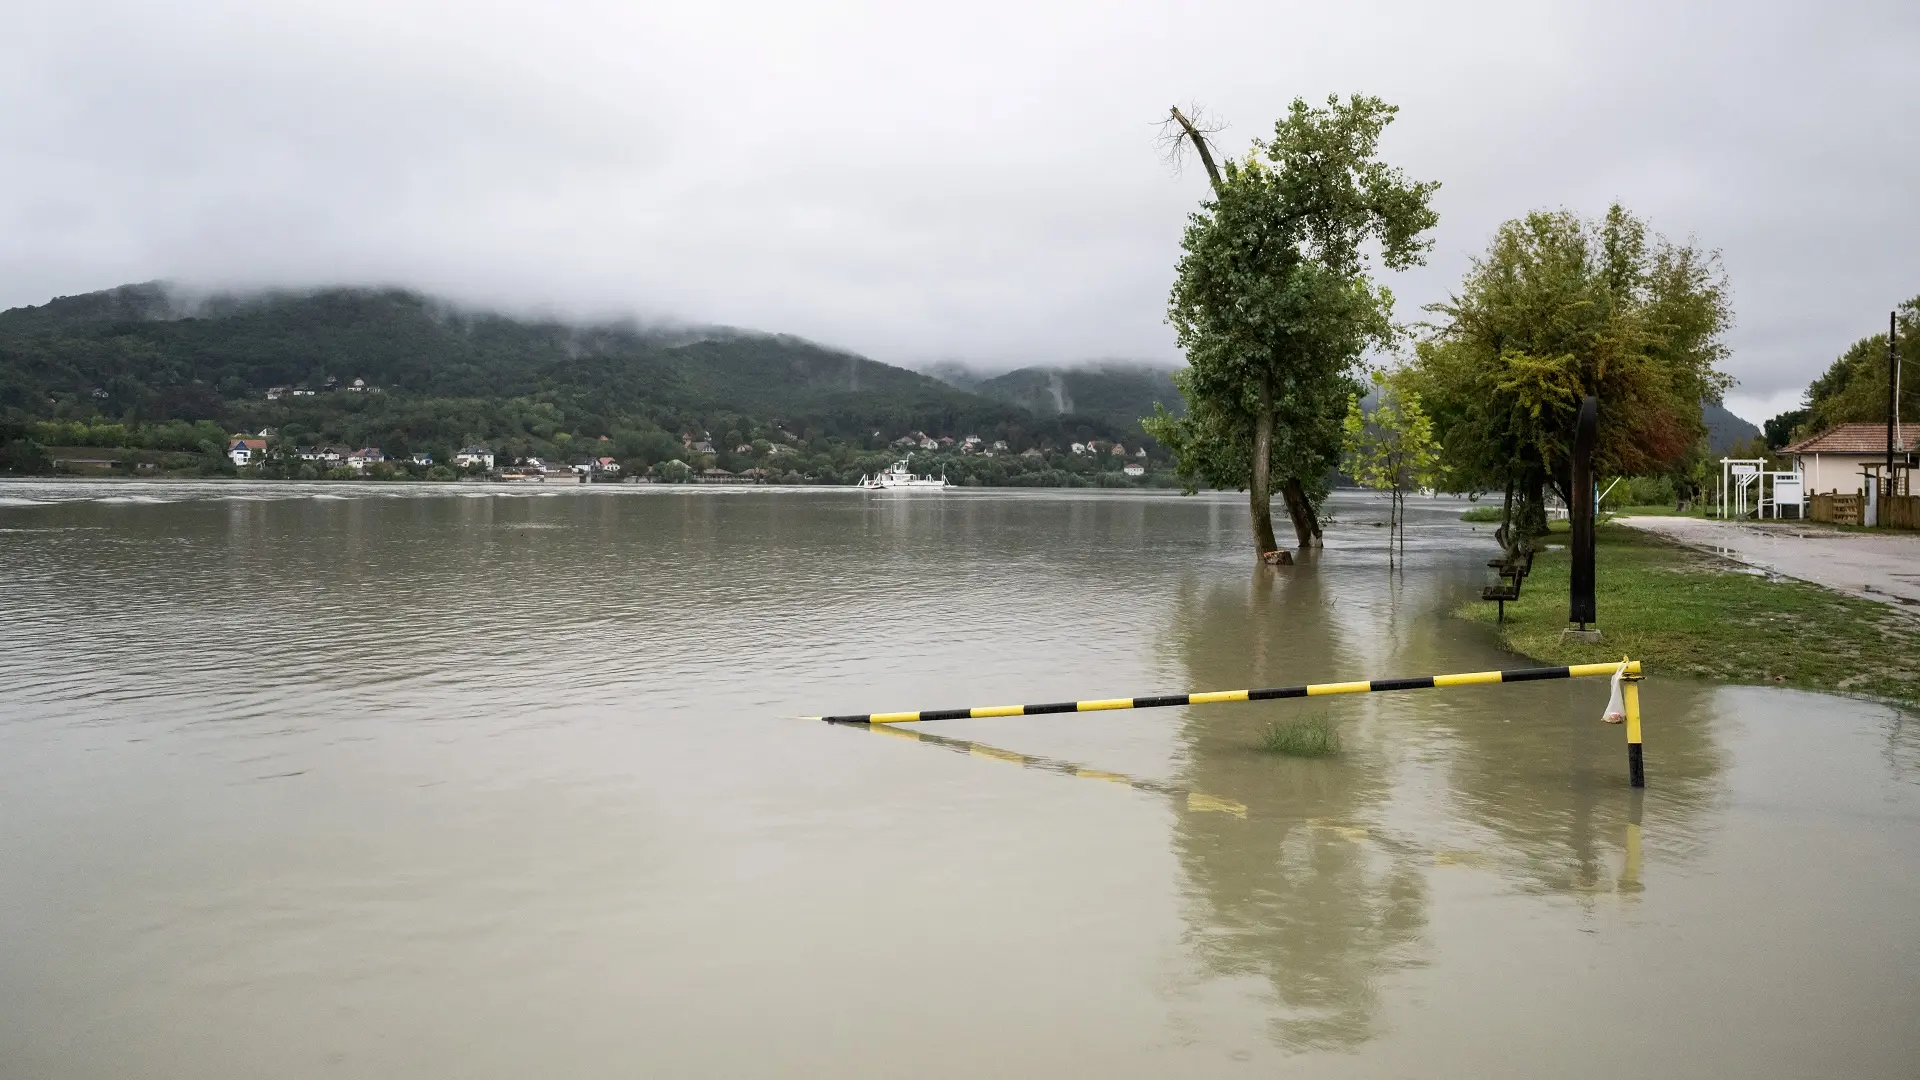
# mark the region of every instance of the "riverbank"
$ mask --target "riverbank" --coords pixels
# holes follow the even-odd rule
[[[1679,674],[1726,683],[1791,686],[1811,690],[1859,694],[1920,706],[1920,674],[1912,660],[1920,651],[1920,621],[1887,605],[1839,593],[1805,582],[1772,575],[1620,525],[1607,524],[1596,529],[1597,607],[1605,642],[1595,645],[1560,641],[1567,614],[1570,556],[1564,545],[1539,554],[1519,601],[1506,604],[1506,623],[1498,628],[1503,643],[1514,651],[1550,664],[1602,662],[1628,655],[1646,661],[1651,672]],[[1494,604],[1474,599],[1456,613],[1473,621],[1495,625]]]

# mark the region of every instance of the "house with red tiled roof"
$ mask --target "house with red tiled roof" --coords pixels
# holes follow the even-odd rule
[[[1863,469],[1868,466],[1885,467],[1888,425],[1884,421],[1842,424],[1785,447],[1781,452],[1794,458],[1796,470],[1804,474],[1807,494],[1864,493]],[[1897,433],[1895,452],[1899,459],[1920,450],[1920,423],[1902,423]]]
[[[235,466],[243,467],[258,464],[264,459],[267,447],[266,439],[237,436],[230,440],[228,455]]]

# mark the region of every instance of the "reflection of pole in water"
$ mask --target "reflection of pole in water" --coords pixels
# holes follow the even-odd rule
[[[1625,829],[1623,871],[1616,890],[1628,898],[1642,892],[1642,845],[1643,793],[1636,791],[1632,793],[1627,822]]]
[[[1215,812],[1245,818],[1247,807],[1238,802],[1162,782],[1089,767],[1075,763],[1039,756],[1023,754],[982,743],[904,729],[889,725],[872,725],[863,728],[874,733],[927,744],[972,757],[1000,761],[1055,774],[1127,786],[1137,790],[1173,798],[1189,812]]]

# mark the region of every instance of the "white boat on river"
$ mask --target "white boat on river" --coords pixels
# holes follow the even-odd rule
[[[909,470],[909,460],[904,459],[896,462],[888,469],[869,476],[864,475],[856,486],[867,489],[894,489],[939,490],[950,486],[944,477],[916,476]]]

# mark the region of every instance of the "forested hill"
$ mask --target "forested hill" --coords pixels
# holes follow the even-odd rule
[[[1015,448],[1118,435],[1134,443],[1139,429],[1094,417],[1040,415],[1007,401],[970,393],[917,373],[795,339],[730,330],[658,331],[627,324],[579,325],[470,311],[408,291],[355,289],[206,297],[187,305],[162,285],[146,283],[0,312],[0,420],[105,418],[123,423],[210,420],[231,428],[290,427],[316,442],[442,449],[477,440],[554,453],[558,435],[620,438],[641,458],[676,452],[683,434],[750,440],[776,432],[873,449],[910,432],[1009,440]]]
[[[1703,419],[1707,429],[1709,455],[1715,458],[1732,453],[1737,447],[1761,436],[1761,428],[1712,402],[1705,402],[1703,406]]]
[[[1185,404],[1167,369],[1138,364],[1110,363],[1078,367],[1024,367],[991,378],[969,379],[950,369],[937,369],[936,374],[981,395],[1012,404],[1040,416],[1071,416],[1097,420],[1138,433],[1137,419],[1152,415],[1157,402],[1178,414]]]

